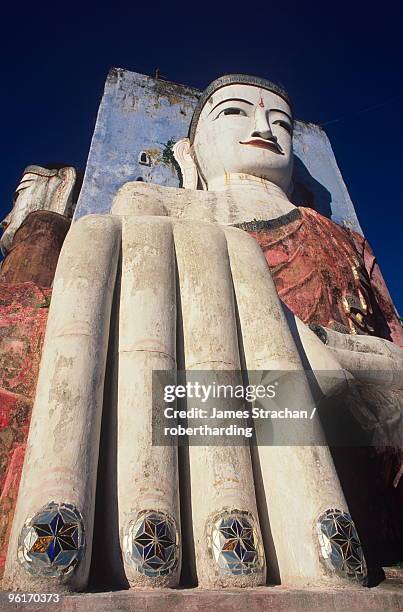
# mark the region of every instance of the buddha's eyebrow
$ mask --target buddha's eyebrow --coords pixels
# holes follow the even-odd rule
[[[20,182],[15,191],[20,191],[26,189],[30,186],[30,183],[34,182],[34,179],[25,179],[27,180],[20,181]],[[29,184],[26,184],[27,183]]]
[[[242,99],[238,98],[233,98],[231,99],[227,99],[220,102],[216,104],[210,112],[209,115],[220,105],[227,102],[234,101],[239,102],[243,102],[252,106],[253,106],[253,103],[247,100]]]

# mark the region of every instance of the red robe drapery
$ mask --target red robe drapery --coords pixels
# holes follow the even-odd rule
[[[342,227],[311,209],[300,207],[275,220],[249,222],[237,225],[255,237],[264,253],[280,298],[294,314],[307,324],[319,324],[344,333],[370,334],[390,340],[403,347],[403,331],[375,258],[366,240],[357,233]]]

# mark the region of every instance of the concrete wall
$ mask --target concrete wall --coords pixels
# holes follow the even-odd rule
[[[180,185],[178,173],[173,161],[171,149],[172,144],[187,135],[188,127],[199,93],[196,89],[117,68],[112,68],[109,73],[99,110],[90,150],[83,184],[74,219],[92,213],[109,213],[115,192],[126,182],[140,178],[147,182],[176,187]],[[295,204],[307,205],[338,222],[362,233],[354,208],[339,170],[327,135],[318,126],[297,121],[294,134],[295,167],[293,200]],[[139,156],[141,152],[148,153],[151,165],[139,164]]]

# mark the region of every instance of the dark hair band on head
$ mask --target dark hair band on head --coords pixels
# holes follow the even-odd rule
[[[208,98],[209,98],[218,90],[227,85],[238,84],[250,85],[260,87],[277,94],[284,99],[291,108],[292,108],[290,99],[285,89],[278,85],[268,80],[250,75],[240,74],[227,74],[215,80],[204,90],[199,99],[193,114],[190,125],[188,136],[192,145],[194,139],[197,123],[203,108]]]

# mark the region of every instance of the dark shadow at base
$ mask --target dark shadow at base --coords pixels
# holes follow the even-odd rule
[[[99,457],[98,467],[92,560],[90,571],[90,589],[94,592],[103,589],[107,591],[129,589],[129,584],[125,575],[119,538],[118,499],[117,484],[117,403],[119,362],[118,355],[121,258],[118,265],[117,277],[112,306],[111,319],[105,381]]]
[[[181,445],[178,449],[179,477],[180,501],[181,531],[182,535],[182,566],[179,584],[181,588],[193,588],[198,586],[195,556],[192,512],[191,501],[191,485],[189,455],[189,448]]]
[[[281,584],[281,577],[273,537],[270,526],[270,522],[262,476],[259,456],[257,446],[251,446],[251,452],[252,466],[259,519],[266,559],[267,571],[267,575],[266,584],[272,586]]]
[[[191,488],[190,462],[189,455],[189,447],[180,445],[178,449],[179,496],[180,500],[181,533],[182,537],[182,565],[180,579],[179,583],[181,588],[192,588],[197,587],[198,583],[196,566],[194,540]],[[181,371],[185,370],[183,327],[180,288],[178,273],[176,269],[176,288],[177,310],[177,344],[176,348],[177,358],[177,368]],[[179,398],[177,405],[178,409],[186,409],[185,400]],[[185,381],[178,381],[178,383],[185,384]]]

